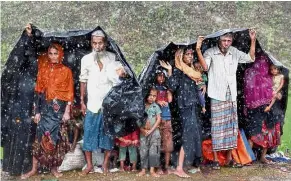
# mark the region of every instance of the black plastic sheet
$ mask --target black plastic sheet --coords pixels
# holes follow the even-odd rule
[[[122,83],[112,88],[103,102],[104,110],[103,108],[104,116],[105,132],[113,136],[122,136],[136,129],[138,122],[143,120],[144,114],[144,107],[141,88],[134,73],[115,41],[98,26],[93,30],[79,30],[63,32],[44,32],[32,25],[32,37],[28,37],[24,31],[19,40],[10,54],[3,71],[1,79],[1,119],[2,123],[1,126],[2,136],[9,137],[9,132],[11,120],[25,115],[27,118],[32,116],[32,108],[34,88],[37,72],[37,56],[41,53],[47,50],[52,41],[61,44],[64,48],[64,57],[63,64],[69,67],[73,72],[75,95],[74,104],[79,106],[80,102],[79,77],[81,65],[81,60],[83,56],[91,52],[91,32],[98,30],[103,31],[106,36],[108,42],[106,50],[115,53],[117,58],[125,68],[128,75]],[[19,87],[23,85],[25,91]]]
[[[197,58],[197,54],[195,50],[196,44],[196,40],[193,40],[188,43],[174,43],[172,42],[158,49],[152,54],[148,60],[147,64],[142,71],[138,78],[141,85],[143,89],[143,95],[145,96],[148,90],[149,86],[154,83],[155,70],[159,65],[159,60],[164,60],[170,63],[174,68],[174,57],[175,53],[178,48],[191,47],[194,51],[194,61],[198,61]],[[206,35],[201,48],[203,54],[207,49],[217,45],[218,40],[219,36],[224,34],[230,32],[234,33],[234,40],[232,46],[233,46],[246,53],[248,53],[250,48],[250,42],[251,42],[248,29],[224,29],[208,35]],[[246,118],[243,111],[244,109],[244,100],[243,83],[244,71],[253,64],[239,64],[237,71],[237,85],[238,93],[237,97],[238,109],[239,125],[242,129],[245,125]],[[282,110],[286,113],[288,95],[289,75],[289,70],[284,66],[268,52],[264,51],[258,40],[256,42],[256,54],[263,54],[267,55],[270,61],[274,64],[280,67],[281,71],[285,78],[285,83],[282,89],[283,97],[280,103]],[[177,109],[177,103],[174,95],[173,102],[170,104],[172,116],[173,136],[175,147],[179,146],[180,142],[180,122]],[[210,99],[206,97],[206,109],[208,110],[205,115],[200,113],[201,124],[203,128],[202,132],[203,134],[203,139],[207,139],[211,137],[210,110]]]

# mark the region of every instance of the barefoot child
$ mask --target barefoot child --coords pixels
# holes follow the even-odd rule
[[[273,97],[271,102],[270,105],[265,108],[265,112],[269,112],[271,109],[276,100],[281,100],[282,96],[281,90],[284,84],[284,77],[280,72],[277,66],[276,66],[272,64],[270,67],[270,71],[273,77]]]
[[[161,67],[159,67],[156,71],[156,82],[155,87],[157,90],[157,103],[160,107],[162,112],[161,115],[161,123],[160,127],[161,139],[161,143],[162,149],[160,150],[164,153],[165,157],[165,165],[164,170],[160,169],[159,174],[168,174],[168,168],[169,168],[171,152],[173,151],[172,131],[171,118],[171,114],[170,110],[169,103],[172,102],[172,93],[169,91],[165,82],[166,71]]]
[[[81,132],[83,128],[83,116],[82,116],[80,108],[76,107],[73,107],[72,112],[72,119],[70,119],[68,123],[69,125],[69,133],[73,132],[73,140],[70,151],[73,153],[76,147],[77,141],[79,141],[82,136]]]
[[[124,171],[125,166],[124,164],[126,157],[126,153],[128,149],[130,161],[132,164],[132,171],[136,171],[137,155],[137,149],[139,142],[139,130],[137,130],[123,137],[119,137],[117,140],[117,144],[119,145],[119,153],[120,167],[120,171]]]
[[[158,127],[161,121],[161,112],[160,108],[155,102],[157,95],[157,90],[153,88],[151,88],[149,93],[146,97],[145,110],[148,116],[148,118],[145,126],[141,128],[140,129],[141,132],[140,137],[140,149],[141,165],[142,171],[137,175],[139,176],[143,176],[146,174],[146,170],[149,166],[150,168],[150,172],[151,176],[155,177],[159,177],[159,176],[155,171],[155,167],[159,167],[160,163],[160,148],[161,140],[160,133]]]

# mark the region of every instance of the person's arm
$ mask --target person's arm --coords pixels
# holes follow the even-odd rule
[[[68,80],[67,78],[68,84],[68,100],[63,118],[62,120],[65,122],[69,120],[70,119],[71,105],[74,99],[74,85],[72,71],[70,70],[68,70]]]
[[[158,128],[159,124],[160,126],[161,118],[161,114],[162,112],[159,106],[154,106],[156,115],[155,118],[156,116],[156,121],[152,127],[151,127],[150,131],[147,132],[147,136],[151,134],[153,132],[154,132],[155,129]]]
[[[87,87],[87,83],[85,82],[80,82],[80,99],[81,111],[84,116],[86,111],[86,106],[84,102],[85,92]]]
[[[170,63],[163,60],[159,60],[160,65],[167,70],[168,77],[171,77],[173,72],[172,71],[172,67]]]
[[[208,67],[209,68],[207,63],[202,54],[201,49],[202,43],[204,39],[204,36],[199,36],[196,44],[196,49],[198,60],[204,70],[204,71],[208,71]],[[207,57],[208,59],[211,57]]]
[[[122,64],[118,61],[114,61],[110,63],[106,68],[106,74],[109,80],[112,82],[113,86],[117,85],[122,82],[120,79],[121,77],[125,77],[126,75],[126,73]]]
[[[80,99],[81,111],[84,116],[86,111],[86,106],[84,102],[84,99],[87,86],[87,83],[89,71],[87,67],[85,57],[83,57],[81,61],[81,72],[79,77],[80,83]]]
[[[252,60],[253,61],[255,61],[255,53],[256,39],[256,31],[253,29],[249,29],[249,34],[251,41],[250,51],[249,53]]]
[[[132,144],[135,146],[137,146],[139,141],[139,130],[138,129],[136,130],[132,133],[132,141],[133,139]]]
[[[167,91],[167,95],[168,103],[171,103],[173,98],[172,96],[172,92],[168,90]]]
[[[152,128],[151,127],[150,131],[147,132],[146,136],[150,135],[160,124],[161,120],[161,114],[160,113],[156,115],[156,121]]]
[[[275,92],[276,94],[281,91],[282,88],[284,84],[284,76],[282,75],[280,82],[280,84],[278,88]]]
[[[255,55],[256,39],[256,31],[252,29],[249,29],[249,35],[251,40],[251,44],[249,53],[247,54],[239,50],[236,50],[238,58],[238,62],[241,63],[250,63],[255,61]]]

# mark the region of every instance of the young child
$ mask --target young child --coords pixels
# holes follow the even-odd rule
[[[116,144],[119,145],[119,153],[120,167],[120,171],[124,171],[125,170],[125,166],[124,164],[126,157],[126,153],[128,149],[130,161],[132,165],[131,171],[137,171],[136,167],[137,159],[137,148],[139,144],[139,130],[137,130],[123,137],[121,137],[117,138]]]
[[[68,132],[70,133],[68,134],[73,136],[73,139],[70,151],[73,153],[76,147],[77,142],[81,139],[82,135],[83,121],[83,116],[82,116],[80,108],[76,107],[73,107],[72,110],[72,114],[71,118],[68,122],[69,129]]]
[[[145,110],[147,114],[148,117],[145,125],[141,128],[140,129],[141,134],[140,135],[140,149],[141,165],[142,171],[136,176],[143,176],[146,174],[146,170],[149,166],[150,168],[150,172],[151,176],[155,177],[159,177],[159,176],[155,171],[155,167],[159,167],[160,163],[160,148],[161,140],[160,133],[158,127],[161,121],[161,110],[159,106],[155,103],[157,95],[157,90],[153,88],[151,88],[148,95],[146,97]]]
[[[281,90],[284,84],[284,77],[280,72],[278,67],[272,64],[270,67],[270,71],[272,75],[273,79],[273,97],[269,106],[266,107],[264,111],[267,112],[269,112],[271,109],[276,100],[281,100],[282,96]]]
[[[205,113],[206,112],[205,103],[205,93],[203,93],[202,88],[201,90],[202,86],[206,86],[207,78],[206,74],[204,72],[202,67],[199,62],[195,62],[194,65],[195,70],[200,72],[202,76],[202,79],[196,82],[197,87],[198,85],[199,95],[199,101],[202,107],[202,113]]]
[[[169,106],[169,103],[172,102],[172,94],[168,89],[165,83],[166,71],[161,67],[159,67],[156,71],[156,82],[155,87],[157,90],[157,97],[156,101],[158,105],[159,105],[162,112],[161,115],[161,122],[160,126],[161,136],[161,147],[162,145],[161,151],[164,153],[165,157],[165,165],[164,170],[160,170],[159,174],[168,174],[168,168],[169,168],[171,152],[173,151],[172,131],[171,118],[171,114]]]
[[[116,138],[115,143],[113,150],[111,150],[110,157],[109,161],[110,159],[109,167],[110,168],[109,172],[112,173],[120,171],[120,169],[118,169],[117,164],[117,163],[119,156],[119,149],[117,141],[118,141]]]

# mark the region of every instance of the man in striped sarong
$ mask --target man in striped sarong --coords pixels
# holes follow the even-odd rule
[[[198,38],[196,49],[199,61],[205,71],[208,71],[208,95],[211,99],[211,131],[214,159],[214,169],[220,169],[218,162],[217,153],[218,151],[227,150],[227,156],[226,165],[231,166],[236,166],[235,162],[232,160],[231,151],[237,147],[238,123],[236,98],[237,96],[237,89],[236,74],[238,63],[245,63],[254,62],[255,58],[255,54],[256,34],[255,30],[251,29],[250,28],[249,33],[251,40],[250,52],[247,54],[232,46],[233,38],[233,33],[227,33],[219,37],[218,45],[205,51],[204,55],[202,56],[201,47],[204,37],[200,36]]]

